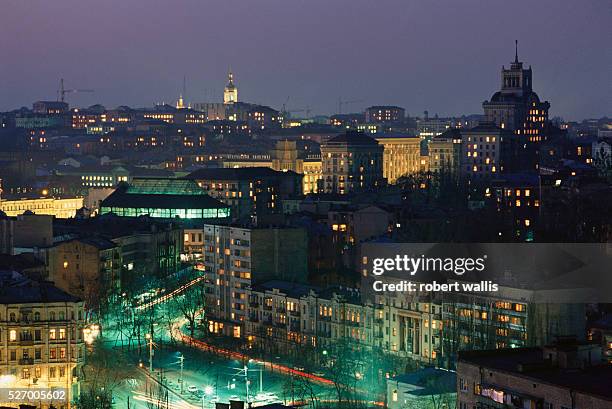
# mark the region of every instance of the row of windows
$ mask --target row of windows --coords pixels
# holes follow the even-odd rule
[[[8,317],[9,322],[17,322],[18,315],[20,321],[24,322],[28,322],[32,319],[34,321],[40,321],[44,318],[40,311],[36,311],[33,313],[27,312],[23,312],[20,314],[14,312],[10,312],[7,317]],[[60,311],[56,313],[55,311],[49,311],[48,314],[48,320],[51,321],[57,321],[55,320],[64,321],[67,315],[65,311]],[[74,310],[71,310],[69,315],[71,320],[75,320],[75,314]],[[77,314],[79,320],[81,320],[83,313],[80,309]],[[1,321],[1,314],[0,319]]]

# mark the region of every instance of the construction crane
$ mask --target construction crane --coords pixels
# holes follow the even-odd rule
[[[355,100],[343,101],[342,98],[339,98],[338,101],[338,114],[342,114],[342,108],[347,105],[357,103],[363,102],[364,101],[363,99]]]
[[[64,84],[64,78],[60,79],[60,87],[57,92],[58,92],[58,98],[61,102],[65,102],[65,98],[66,94],[71,93],[78,93],[85,92],[89,93],[94,92],[94,90],[88,89],[65,89]]]

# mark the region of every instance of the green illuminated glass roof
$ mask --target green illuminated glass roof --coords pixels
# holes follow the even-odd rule
[[[180,179],[134,178],[126,191],[127,194],[145,194],[168,195],[180,195],[184,196],[189,195],[206,195],[206,193],[203,189],[199,187],[197,183],[192,180]]]

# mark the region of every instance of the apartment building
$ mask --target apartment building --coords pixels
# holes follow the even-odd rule
[[[245,324],[248,314],[248,302],[247,289],[256,283],[272,279],[278,279],[295,282],[305,282],[307,274],[307,235],[305,229],[285,227],[245,227],[214,225],[206,224],[201,231],[188,230],[189,240],[193,237],[199,239],[202,233],[201,249],[195,249],[203,255],[201,260],[206,276],[206,301],[210,332],[239,338],[243,337]],[[194,249],[193,242],[189,241],[184,244],[189,248]]]
[[[84,364],[85,350],[83,334],[84,319],[83,302],[50,284],[34,282],[14,272],[2,272],[0,276],[0,372],[3,388],[25,388],[29,389],[58,388],[65,392],[65,400],[44,403],[36,408],[49,409],[53,403],[53,407],[61,409],[70,409],[72,400],[79,394],[81,368]],[[0,402],[0,406],[10,408],[26,402]],[[40,402],[28,402],[37,406]]]
[[[371,308],[361,305],[359,291],[355,289],[337,287],[326,289],[278,280],[271,280],[248,288],[248,316],[245,335],[250,344],[265,350],[269,353],[288,353],[299,346],[323,349],[342,339],[350,339],[358,344],[370,344],[370,329],[372,322]]]
[[[347,194],[362,191],[367,191],[383,184],[383,146],[376,140],[360,132],[348,131],[344,134],[341,134],[330,139],[321,145],[322,169],[322,176],[323,190],[318,192],[328,193]]]
[[[606,409],[612,407],[612,367],[605,365],[602,359],[601,347],[597,345],[580,343],[570,339],[560,339],[553,344],[543,347],[462,352],[459,356],[457,371],[457,405],[458,409],[513,408],[575,409],[585,408],[594,409]]]
[[[457,175],[460,165],[461,143],[462,138],[461,131],[456,128],[451,128],[443,133],[432,137],[428,142],[429,169],[432,173],[439,174],[448,174]]]
[[[302,176],[292,171],[281,172],[265,167],[251,167],[249,168],[213,168],[199,169],[185,177],[195,181],[211,197],[215,198],[231,207],[231,213],[234,220],[246,220],[263,214],[278,213],[282,211],[282,199],[288,197],[302,194]]]

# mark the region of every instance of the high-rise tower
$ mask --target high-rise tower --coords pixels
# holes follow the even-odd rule
[[[487,122],[492,122],[505,129],[511,130],[518,135],[525,135],[525,142],[541,142],[544,138],[543,131],[548,120],[548,112],[550,105],[547,101],[541,102],[538,96],[532,89],[532,71],[531,66],[527,69],[523,68],[523,63],[518,60],[518,45],[516,41],[515,58],[508,69],[502,66],[501,75],[501,89],[493,94],[490,100],[483,103],[483,108]]]

